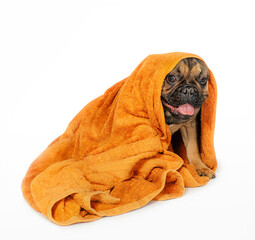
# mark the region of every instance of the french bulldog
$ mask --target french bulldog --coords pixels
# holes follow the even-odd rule
[[[208,87],[209,71],[206,65],[202,60],[195,58],[185,58],[178,63],[172,71],[168,73],[164,80],[161,95],[161,100],[163,105],[165,117],[165,121],[169,126],[172,135],[179,130],[180,130],[183,142],[185,146],[188,160],[196,169],[197,173],[201,176],[206,176],[210,178],[215,178],[215,174],[202,160],[199,151],[197,139],[198,136],[197,131],[197,117],[203,103],[208,97]]]

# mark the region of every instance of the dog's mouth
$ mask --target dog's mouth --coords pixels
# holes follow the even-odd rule
[[[195,108],[193,106],[188,103],[186,103],[177,107],[175,107],[167,103],[163,100],[162,101],[163,104],[172,114],[177,115],[181,115],[190,117],[194,115],[195,111]]]

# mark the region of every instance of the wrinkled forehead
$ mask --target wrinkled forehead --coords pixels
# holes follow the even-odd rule
[[[192,77],[196,77],[201,76],[205,77],[209,75],[209,71],[205,63],[201,60],[197,58],[185,58],[180,61],[177,64],[174,68],[170,73],[171,74],[176,75],[180,74],[185,77],[189,77],[188,76]]]

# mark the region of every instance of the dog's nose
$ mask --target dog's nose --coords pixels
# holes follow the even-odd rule
[[[183,89],[183,94],[186,95],[190,95],[190,96],[194,94],[194,88],[190,86],[188,86]]]

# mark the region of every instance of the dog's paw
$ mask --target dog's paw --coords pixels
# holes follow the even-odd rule
[[[209,168],[205,167],[204,168],[196,169],[196,170],[198,174],[198,175],[202,176],[206,176],[210,178],[211,179],[215,178],[216,177],[215,173]]]

